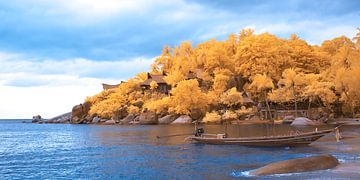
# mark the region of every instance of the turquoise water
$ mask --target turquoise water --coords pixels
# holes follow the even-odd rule
[[[337,144],[332,134],[307,147],[291,148],[254,148],[230,145],[223,146],[215,145],[192,144],[183,141],[184,137],[171,138],[157,140],[156,135],[162,135],[192,132],[193,126],[110,126],[55,124],[38,124],[24,123],[20,120],[0,120],[0,179],[240,179],[245,178],[256,179],[260,177],[249,177],[247,172],[271,162],[293,158],[322,154],[331,154],[337,157],[342,163],[339,167],[329,170],[295,174],[266,176],[261,178],[270,179],[326,179],[330,178],[341,179],[355,179],[360,177],[360,142],[359,138],[360,127],[347,127],[342,129],[345,139]],[[229,127],[229,133],[233,136],[242,136],[253,133],[257,134],[287,131],[291,127],[279,126],[268,131],[269,127],[259,126],[244,126],[242,127]],[[224,127],[218,126],[209,126],[205,128],[212,132],[222,132]]]

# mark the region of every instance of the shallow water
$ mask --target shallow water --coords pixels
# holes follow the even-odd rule
[[[193,132],[193,126],[110,126],[55,124],[38,124],[24,123],[20,120],[0,120],[0,179],[221,179],[260,178],[248,176],[247,172],[254,169],[272,162],[294,158],[323,154],[331,154],[339,158],[342,164],[335,169],[315,172],[266,176],[261,178],[270,179],[355,179],[360,177],[360,127],[345,127],[341,129],[344,139],[337,144],[333,134],[324,137],[310,146],[293,148],[255,148],[232,145],[221,146],[217,145],[191,144],[184,141],[184,137],[157,139],[156,135],[163,135]],[[287,126],[277,126],[254,125],[250,126],[228,126],[228,133],[232,136],[261,136],[273,134],[285,134],[294,128]],[[206,131],[210,133],[224,133],[225,126],[205,126]],[[302,128],[297,131],[308,131],[315,128]],[[322,130],[330,127],[317,127]]]

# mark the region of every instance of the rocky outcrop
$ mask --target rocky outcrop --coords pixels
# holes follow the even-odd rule
[[[323,123],[316,121],[314,121],[304,117],[297,117],[299,118],[295,118],[295,119],[291,124],[291,126],[304,126],[319,125],[323,124]]]
[[[86,119],[85,119],[88,114],[89,109],[90,111],[91,104],[89,102],[85,102],[84,104],[75,105],[72,110],[71,115],[71,120],[70,122],[74,124],[81,124],[86,122]]]
[[[169,124],[176,120],[179,116],[180,115],[172,114],[171,115],[167,115],[161,118],[160,117],[158,121],[159,123],[160,124]]]
[[[114,113],[111,119],[117,122],[119,122],[128,115],[127,109],[125,108],[121,108],[119,109],[115,112]]]
[[[104,122],[103,125],[113,125],[117,123],[113,120],[108,120]]]
[[[153,112],[149,111],[145,112],[144,112],[140,114],[139,119],[139,124],[144,125],[146,125],[157,124],[158,122],[157,114]]]
[[[96,116],[96,117],[93,118],[91,122],[91,123],[95,124],[100,122],[101,118],[100,118]]]
[[[70,123],[71,116],[71,112],[70,112],[63,114],[52,118],[46,121],[46,123]]]
[[[43,121],[42,117],[39,115],[35,115],[37,116],[33,116],[32,119],[32,123],[39,123]]]
[[[335,167],[339,164],[338,160],[334,157],[330,155],[319,155],[321,156],[317,156],[301,158],[292,159],[278,162],[272,163],[258,169],[251,171],[250,174],[258,176],[263,175],[279,174],[294,173],[313,171],[330,169]]]
[[[133,121],[134,121],[134,120],[136,116],[133,114],[128,114],[126,117],[121,120],[120,121],[121,124],[128,124]]]
[[[192,119],[190,116],[186,115],[181,115],[183,116],[178,117],[176,120],[171,123],[172,124],[191,124],[193,120]]]

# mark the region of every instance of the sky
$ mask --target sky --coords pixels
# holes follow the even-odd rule
[[[307,0],[251,0],[193,0],[77,0],[13,0],[0,2],[0,118],[24,118],[28,119],[35,115],[39,114],[47,118],[71,111],[72,106],[83,102],[87,96],[91,96],[101,91],[101,83],[114,84],[127,79],[140,72],[148,71],[153,60],[161,54],[161,50],[164,45],[174,46],[179,44],[183,41],[191,41],[193,45],[214,38],[220,40],[225,39],[230,33],[237,33],[244,28],[252,28],[257,33],[269,32],[283,38],[287,38],[294,33],[311,44],[320,44],[325,40],[344,35],[351,38],[355,36],[357,27],[360,27],[360,1],[354,0],[323,0],[319,1]]]

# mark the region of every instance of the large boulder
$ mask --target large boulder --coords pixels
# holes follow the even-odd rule
[[[71,123],[78,124],[84,123],[87,120],[85,119],[88,114],[89,109],[90,111],[91,104],[89,102],[85,102],[85,103],[77,105],[74,106],[71,113]]]
[[[101,118],[100,118],[96,116],[92,119],[92,123],[95,124],[100,122]]]
[[[108,120],[104,122],[103,125],[113,125],[117,123],[113,120]]]
[[[153,112],[149,111],[145,112],[144,112],[140,114],[139,119],[139,124],[144,125],[157,124],[158,122],[157,114]]]
[[[126,108],[121,108],[116,111],[114,113],[111,119],[117,122],[119,122],[128,115]]]
[[[178,117],[176,120],[171,123],[172,124],[191,124],[193,120],[192,119],[190,116],[186,115],[181,115],[183,116]]]
[[[297,117],[299,118],[295,118],[295,119],[291,124],[291,126],[301,126],[316,125],[320,125],[323,123],[316,121],[314,121],[304,117]]]
[[[169,124],[176,120],[179,116],[180,115],[173,114],[169,114],[171,115],[167,115],[161,118],[159,118],[159,124]]]
[[[129,124],[132,120],[133,122],[136,116],[133,114],[129,114],[119,122],[122,124]]]
[[[339,164],[338,160],[334,157],[330,155],[319,155],[321,156],[317,156],[301,158],[292,159],[278,162],[272,163],[258,169],[251,171],[250,174],[258,176],[263,175],[279,174],[294,173],[313,171],[330,169],[335,167]]]
[[[283,124],[291,124],[295,119],[296,118],[292,115],[286,115],[288,116],[284,116],[283,120]]]

